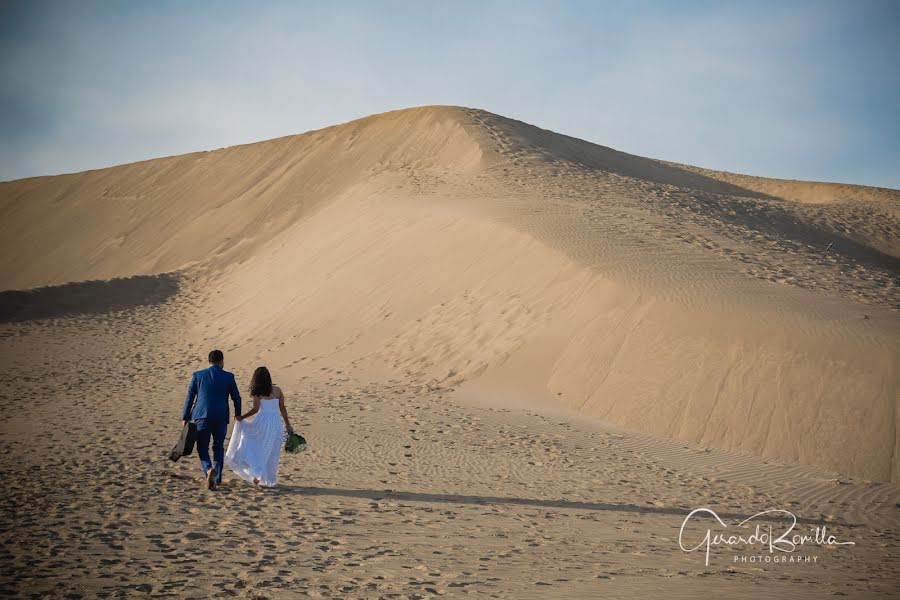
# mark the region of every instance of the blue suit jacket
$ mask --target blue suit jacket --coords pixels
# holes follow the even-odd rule
[[[211,365],[208,369],[193,372],[183,411],[183,421],[206,419],[228,423],[230,416],[228,401],[229,394],[234,404],[235,414],[241,414],[241,399],[233,373],[226,371],[218,365]],[[196,403],[191,407],[196,396]]]

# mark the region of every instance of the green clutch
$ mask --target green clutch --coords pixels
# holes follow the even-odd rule
[[[285,451],[292,453],[302,452],[308,448],[307,442],[304,437],[296,433],[290,433],[286,435],[285,446]]]

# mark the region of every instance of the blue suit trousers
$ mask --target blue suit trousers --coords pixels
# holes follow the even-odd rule
[[[208,419],[197,419],[196,423],[197,431],[197,449],[204,475],[208,474],[209,469],[215,468],[215,480],[217,484],[221,483],[224,458],[224,442],[227,430],[227,421]],[[213,460],[210,462],[209,445],[211,437],[213,445]]]

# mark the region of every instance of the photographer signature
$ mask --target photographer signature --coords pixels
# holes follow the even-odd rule
[[[841,542],[833,535],[828,534],[825,526],[812,528],[809,534],[794,532],[797,524],[797,517],[788,510],[772,509],[760,512],[738,523],[735,527],[743,527],[755,519],[768,515],[789,516],[789,525],[782,531],[773,531],[773,525],[756,523],[754,531],[750,534],[720,532],[714,533],[709,527],[699,543],[691,547],[686,547],[683,540],[685,528],[690,520],[699,514],[705,513],[712,516],[725,530],[729,526],[710,508],[698,508],[689,513],[682,524],[679,534],[679,545],[684,552],[693,552],[705,547],[706,565],[709,565],[710,550],[712,546],[759,545],[768,548],[769,553],[781,552],[791,553],[804,544],[830,545],[855,545],[855,542]]]

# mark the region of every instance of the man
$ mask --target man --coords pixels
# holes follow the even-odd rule
[[[219,350],[212,350],[208,357],[210,365],[207,369],[194,372],[188,390],[183,412],[183,426],[193,419],[197,430],[197,448],[205,478],[205,485],[210,490],[215,490],[221,482],[224,456],[224,440],[230,418],[228,399],[229,394],[233,402],[236,416],[241,413],[241,399],[233,373],[224,370],[224,354]],[[211,436],[213,443],[213,461],[210,463],[209,444]]]

